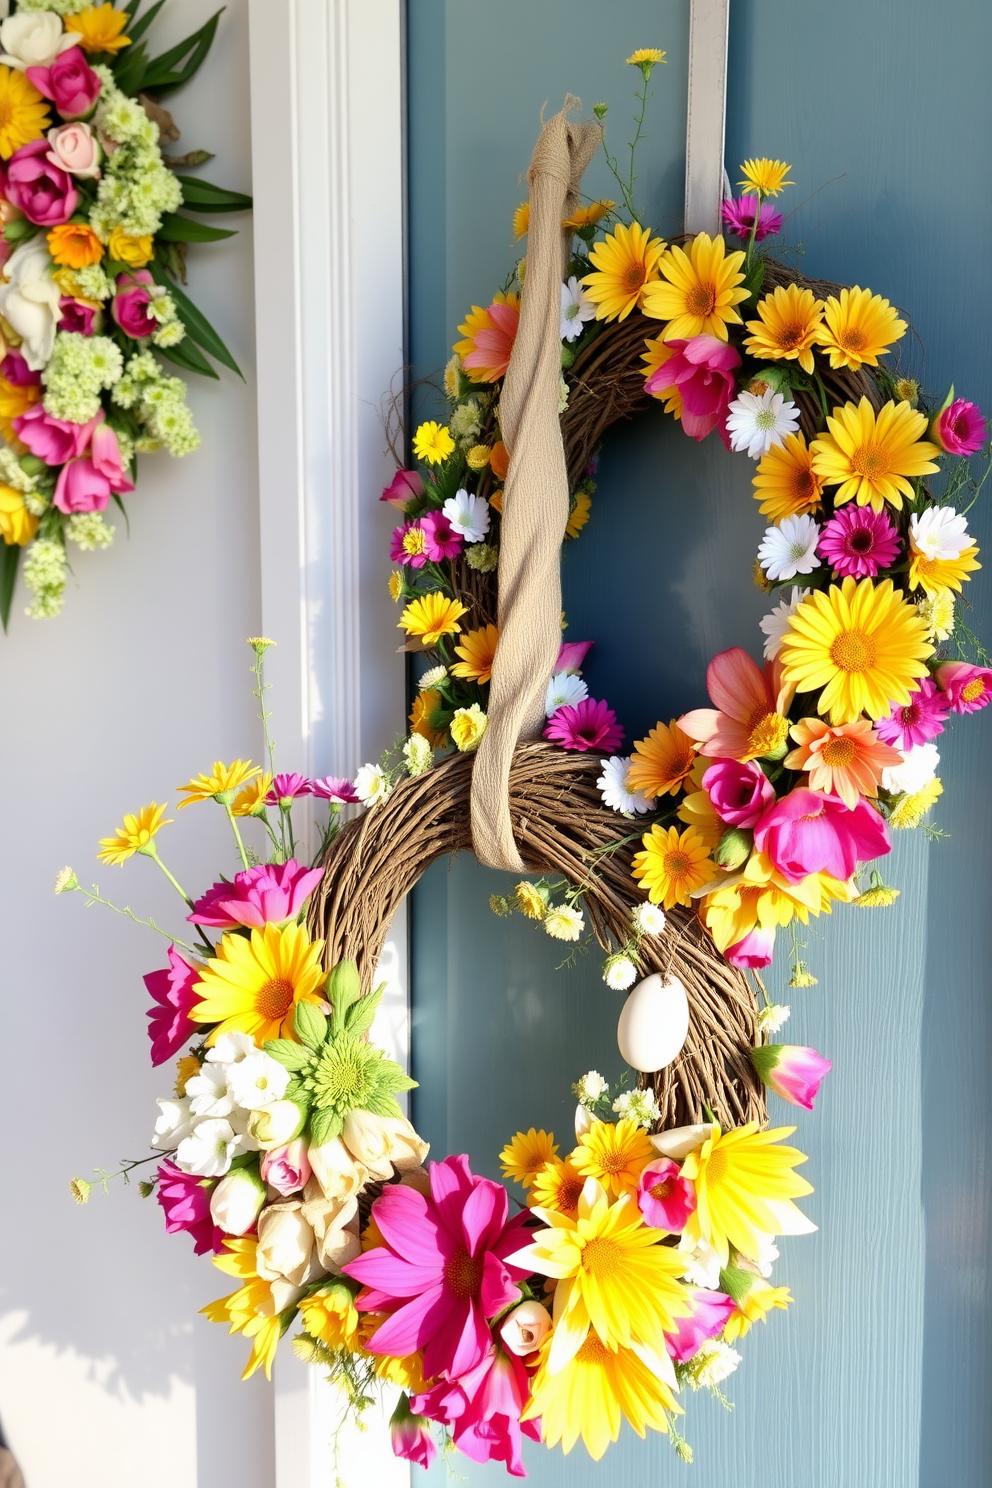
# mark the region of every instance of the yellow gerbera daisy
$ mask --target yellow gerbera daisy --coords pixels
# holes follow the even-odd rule
[[[831,368],[849,367],[855,370],[864,364],[876,367],[879,356],[884,355],[905,333],[907,326],[887,300],[869,290],[856,287],[842,289],[838,296],[831,296],[825,301],[823,319],[817,338],[819,344],[829,356]]]
[[[178,802],[179,810],[192,803],[212,798],[230,802],[235,792],[248,780],[259,773],[259,768],[252,765],[250,761],[237,759],[230,765],[225,765],[220,761],[214,761],[210,775],[202,774],[192,777],[190,781],[177,787],[178,791],[186,793],[186,799]]]
[[[542,1168],[556,1157],[558,1148],[551,1133],[531,1127],[527,1132],[517,1132],[513,1138],[500,1152],[501,1170],[504,1178],[516,1180],[524,1189],[529,1188]]]
[[[757,306],[758,320],[747,321],[747,328],[752,334],[744,340],[745,349],[759,360],[796,359],[805,372],[812,373],[814,366],[813,346],[816,345],[824,304],[808,289],[790,283],[787,287],[780,286],[760,300]]]
[[[687,251],[675,244],[667,250],[659,264],[660,278],[645,288],[642,308],[647,316],[668,322],[663,333],[663,340],[688,339],[706,333],[727,341],[727,323],[740,323],[741,318],[734,306],[748,298],[748,290],[742,287],[744,276],[739,270],[745,259],[744,251],[727,251],[722,237],[699,233],[690,241]]]
[[[21,147],[43,137],[51,122],[46,103],[38,91],[21,71],[0,64],[0,157],[7,160]]]
[[[822,502],[823,479],[814,472],[811,453],[802,433],[785,434],[783,442],[772,447],[759,461],[753,483],[755,499],[760,502],[759,511],[777,524],[787,516],[816,511]]]
[[[569,1158],[548,1160],[534,1175],[528,1198],[529,1206],[553,1210],[567,1215],[572,1218],[576,1218],[578,1202],[585,1180]]]
[[[455,448],[455,443],[448,429],[436,421],[427,421],[418,427],[413,440],[413,450],[417,459],[424,461],[433,466],[444,462]]]
[[[591,497],[588,492],[580,491],[575,496],[566,527],[565,534],[567,538],[576,538],[587,523],[591,512]]]
[[[646,339],[645,344],[646,350],[643,356],[645,381],[654,372],[667,363],[675,353],[674,348],[667,346],[662,337]],[[678,387],[672,387],[666,390],[652,393],[651,396],[662,401],[665,411],[670,413],[677,419],[681,420],[682,412],[682,397]]]
[[[646,63],[653,65],[663,63],[667,57],[665,52],[655,48],[641,48],[636,50],[625,60],[627,65],[633,65],[640,66]]]
[[[519,240],[527,234],[529,229],[529,200],[525,200],[518,205],[514,212],[512,220],[512,226],[515,239]]]
[[[265,798],[271,788],[273,778],[270,773],[265,772],[255,776],[244,785],[231,803],[231,811],[234,816],[260,816],[265,808]]]
[[[943,792],[942,782],[937,776],[916,792],[902,796],[893,808],[889,818],[889,826],[898,829],[915,828]]]
[[[882,511],[886,501],[901,510],[903,497],[913,498],[910,479],[938,471],[932,458],[940,453],[938,446],[924,438],[927,425],[926,416],[902,401],[885,403],[877,416],[866,396],[856,405],[850,401],[827,418],[828,433],[819,436],[811,445],[813,469],[827,485],[838,486],[833,503],[838,506],[854,498],[862,506],[870,504],[877,513]]]
[[[968,581],[970,574],[983,566],[977,562],[978,545],[972,545],[961,552],[957,557],[944,559],[930,558],[912,548],[909,575],[911,589],[922,588],[928,597],[949,590],[961,591],[963,582]]]
[[[9,546],[24,546],[32,540],[39,526],[39,518],[31,513],[27,508],[24,496],[14,488],[0,483],[0,538]]]
[[[248,1379],[259,1366],[263,1367],[267,1379],[271,1379],[271,1368],[283,1327],[270,1282],[259,1277],[257,1271],[257,1238],[253,1236],[238,1239],[225,1238],[226,1253],[214,1256],[213,1260],[218,1269],[237,1278],[242,1284],[236,1291],[209,1304],[199,1311],[211,1321],[229,1323],[229,1333],[240,1332],[253,1340],[251,1353],[241,1379]]]
[[[450,667],[451,675],[484,684],[490,681],[499,633],[497,626],[490,624],[483,628],[464,633],[460,644],[454,647],[455,654],[463,659]]]
[[[624,788],[633,793],[640,793],[651,799],[667,794],[678,795],[698,758],[692,741],[677,725],[673,718],[668,725],[659,722],[646,738],[635,742]]]
[[[793,1300],[790,1289],[786,1287],[772,1287],[760,1281],[756,1281],[739,1299],[735,1299],[735,1310],[727,1320],[722,1335],[725,1341],[731,1344],[746,1335],[754,1323],[767,1320],[768,1313],[774,1309],[786,1309]]]
[[[791,166],[782,161],[765,158],[754,158],[745,161],[741,167],[742,179],[737,183],[740,187],[761,197],[777,196],[784,186],[794,184],[786,179]]]
[[[422,637],[425,647],[433,647],[445,635],[460,634],[459,620],[468,610],[459,600],[448,598],[437,590],[412,601],[404,610],[398,623],[398,628],[403,628],[409,635]]]
[[[114,53],[131,44],[131,39],[122,34],[129,20],[127,13],[116,9],[110,2],[99,5],[93,5],[79,13],[65,18],[65,30],[79,37],[78,45],[88,53],[107,52]]]
[[[629,227],[621,223],[591,250],[589,257],[595,271],[582,279],[589,297],[597,305],[597,320],[624,320],[637,306],[643,305],[647,286],[657,280],[659,263],[666,246],[663,240],[651,237],[650,232],[635,222]]]
[[[320,1006],[326,976],[321,963],[323,940],[311,942],[304,927],[293,923],[283,926],[267,922],[261,929],[253,928],[249,937],[228,933],[221,938],[214,957],[209,960],[194,988],[201,999],[188,1014],[195,1023],[219,1025],[208,1034],[206,1041],[211,1046],[222,1032],[248,1033],[259,1044],[279,1037],[296,1040],[293,1024],[296,1006],[300,1001]]]
[[[698,755],[686,783],[687,793],[679,804],[677,811],[678,820],[695,829],[709,854],[716,849],[725,830],[725,824],[717,814],[708,793],[702,786],[702,776],[714,761]],[[689,784],[695,788],[688,790]]]
[[[417,734],[426,739],[432,749],[442,748],[447,741],[447,730],[433,727],[431,719],[435,711],[442,703],[442,695],[437,689],[425,689],[419,692],[414,699],[410,719],[411,732]]]
[[[358,1335],[359,1314],[354,1305],[354,1294],[347,1285],[339,1281],[329,1284],[301,1298],[298,1305],[302,1324],[308,1334],[330,1348],[344,1347],[352,1348]]]
[[[792,1170],[807,1158],[799,1149],[778,1144],[796,1129],[791,1126],[760,1131],[753,1121],[725,1133],[715,1124],[703,1145],[684,1160],[682,1175],[696,1186],[697,1206],[686,1223],[685,1233],[690,1241],[706,1240],[726,1267],[731,1244],[747,1258],[754,1260],[760,1252],[762,1236],[783,1234],[795,1225],[808,1226],[808,1221],[792,1200],[812,1192],[812,1186]]]
[[[874,720],[887,716],[892,706],[908,704],[919,679],[927,675],[926,658],[933,654],[933,647],[925,640],[926,624],[888,578],[877,585],[869,578],[858,581],[848,575],[841,584],[809,595],[791,616],[779,655],[783,681],[802,693],[823,689],[816,708],[834,724],[850,723],[864,713]]]
[[[632,875],[641,882],[652,903],[661,904],[667,910],[677,904],[690,905],[692,892],[714,877],[717,870],[709,857],[703,837],[691,826],[680,834],[674,826],[665,828],[656,823],[642,838],[643,850],[636,853],[632,861]]]
[[[613,209],[615,202],[609,199],[604,199],[577,208],[569,218],[563,220],[562,224],[563,230],[577,231],[582,228],[593,226],[597,223]]]
[[[154,801],[144,807],[136,814],[126,814],[121,827],[115,829],[114,836],[100,840],[100,849],[98,860],[109,865],[122,864],[135,853],[145,853],[158,831],[170,821],[164,820],[165,805],[158,805]]]
[[[644,1168],[656,1155],[646,1132],[633,1119],[625,1118],[614,1124],[607,1121],[594,1120],[590,1129],[580,1137],[570,1159],[574,1168],[584,1179],[593,1178],[612,1196],[636,1193],[640,1176]]]

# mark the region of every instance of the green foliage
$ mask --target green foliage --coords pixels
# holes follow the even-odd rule
[[[199,178],[185,175],[176,175],[183,188],[183,203],[190,210],[204,212],[220,212],[250,210],[253,204],[252,197],[241,193],[227,190]]]
[[[160,95],[173,91],[192,79],[206,58],[212,45],[222,10],[218,10],[203,26],[175,46],[153,59],[148,56],[146,42],[141,39],[160,9],[162,4],[157,3],[131,26],[129,31],[133,44],[115,69],[115,82],[121,90],[131,96],[144,92]],[[133,17],[137,12],[128,6],[128,13]]]
[[[155,261],[150,266],[155,281],[167,288],[187,333],[187,341],[180,344],[180,349],[189,352],[190,341],[244,379],[241,370],[220,336],[207,319],[184,292],[172,281],[165,264]]]
[[[0,621],[6,633],[18,570],[21,548],[17,546],[0,541]]]
[[[190,243],[219,241],[237,235],[234,230],[220,229],[176,213],[165,213],[156,237],[161,241],[175,243]]]

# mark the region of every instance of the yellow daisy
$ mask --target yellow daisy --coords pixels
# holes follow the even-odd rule
[[[271,788],[273,778],[270,773],[265,772],[255,776],[242,787],[231,803],[231,811],[234,816],[260,816],[265,808],[265,798]]]
[[[490,682],[499,633],[497,626],[490,624],[483,628],[464,633],[460,644],[454,647],[455,654],[463,659],[450,667],[452,675],[482,684]]]
[[[577,537],[588,521],[591,510],[591,497],[588,492],[580,491],[574,497],[565,531],[566,537],[573,539]]]
[[[573,1167],[584,1178],[595,1178],[611,1196],[636,1193],[640,1176],[644,1168],[656,1155],[646,1132],[633,1119],[625,1118],[615,1124],[606,1121],[594,1120],[589,1131],[581,1136],[570,1158]]]
[[[516,240],[523,238],[529,231],[529,199],[520,203],[514,212],[512,220],[513,233]]]
[[[459,620],[468,610],[459,600],[446,598],[442,593],[435,591],[414,600],[405,608],[398,623],[398,628],[403,628],[409,635],[421,637],[426,647],[433,647],[444,636],[460,633]]]
[[[666,345],[662,337],[646,339],[645,343],[646,351],[642,354],[645,380],[654,372],[667,363],[675,353],[675,349]],[[665,410],[680,420],[682,413],[682,398],[678,387],[672,387],[663,391],[653,392],[651,396],[661,401]]]
[[[783,442],[773,447],[759,460],[753,482],[755,500],[760,501],[759,511],[777,524],[787,516],[816,511],[822,503],[823,479],[814,472],[811,452],[802,433],[785,434]]]
[[[271,923],[252,930],[250,936],[228,933],[221,938],[214,957],[209,960],[193,990],[202,998],[188,1014],[195,1023],[216,1024],[205,1040],[211,1046],[222,1032],[241,1032],[249,1034],[260,1045],[269,1039],[282,1038],[297,1040],[293,1024],[296,1006],[300,1001],[320,1006],[326,976],[321,963],[323,940],[311,942],[304,927],[291,923],[283,926]]]
[[[519,1131],[500,1153],[501,1169],[504,1178],[516,1180],[525,1190],[531,1186],[536,1176],[544,1166],[555,1158],[558,1148],[551,1133],[531,1127],[526,1133]]]
[[[856,287],[842,289],[839,295],[829,297],[824,304],[823,322],[818,331],[817,342],[828,355],[832,368],[848,367],[855,370],[864,364],[876,367],[879,356],[884,355],[905,333],[907,326],[887,300],[869,290]],[[918,390],[913,383],[914,394]]]
[[[38,91],[21,71],[0,64],[0,157],[7,160],[21,147],[43,137],[51,122],[46,103]]]
[[[784,186],[794,184],[786,179],[791,166],[779,160],[773,160],[766,158],[754,158],[745,161],[741,168],[742,178],[737,184],[742,188],[761,197],[777,196]]]
[[[674,826],[665,828],[656,823],[642,838],[643,850],[636,853],[632,861],[632,873],[641,883],[652,903],[661,904],[667,910],[677,904],[690,905],[692,892],[713,878],[717,871],[709,856],[702,836],[691,826],[680,834]]]
[[[907,705],[919,679],[927,675],[926,659],[933,654],[933,647],[925,640],[926,624],[888,578],[877,585],[869,578],[858,581],[848,575],[841,584],[810,594],[790,617],[779,655],[783,682],[802,692],[822,691],[816,710],[834,724],[853,722],[863,713],[876,720],[887,716],[892,706]]]
[[[491,453],[491,446],[483,444],[477,444],[470,448],[466,457],[466,462],[470,470],[478,472],[482,471],[488,466]]]
[[[257,1237],[252,1236],[238,1239],[225,1238],[226,1253],[214,1256],[214,1264],[222,1271],[237,1278],[242,1284],[236,1291],[199,1310],[211,1321],[229,1323],[229,1333],[240,1332],[253,1340],[251,1354],[241,1379],[248,1378],[262,1365],[267,1379],[271,1379],[271,1369],[279,1340],[284,1330],[270,1282],[259,1277],[257,1271]]]
[[[679,794],[698,757],[692,741],[672,719],[668,725],[659,722],[644,739],[636,741],[624,786],[631,793],[640,793],[651,799],[668,794],[673,796]]]
[[[813,470],[827,485],[838,486],[833,503],[838,506],[854,498],[861,507],[870,504],[877,513],[882,511],[886,501],[901,510],[903,497],[913,498],[910,479],[936,472],[939,468],[932,458],[940,453],[938,446],[923,437],[928,425],[924,414],[912,409],[906,401],[886,402],[877,415],[865,396],[856,405],[850,401],[827,418],[828,431],[811,444]]]
[[[563,230],[570,230],[574,232],[587,227],[593,226],[611,211],[615,205],[615,201],[607,199],[597,201],[585,206],[580,206],[573,212],[569,218],[563,220],[562,224]]]
[[[193,803],[211,798],[230,802],[237,790],[260,771],[248,761],[237,759],[230,765],[225,765],[220,761],[214,761],[210,775],[199,774],[185,784],[177,787],[178,791],[186,793],[186,798],[178,802],[179,810]]]
[[[352,1348],[358,1335],[359,1314],[354,1305],[354,1294],[345,1283],[332,1282],[301,1298],[298,1305],[302,1324],[308,1334],[330,1348],[344,1347]]]
[[[425,689],[419,692],[414,699],[410,719],[411,732],[425,738],[433,749],[442,748],[447,741],[447,730],[435,728],[431,721],[433,715],[443,701],[441,693],[435,689]]]
[[[666,52],[655,48],[641,48],[636,50],[625,60],[627,65],[641,66],[643,64],[649,64],[654,65],[663,63],[666,59]]]
[[[942,782],[939,777],[935,777],[917,792],[902,796],[895,805],[889,817],[889,825],[896,829],[915,828],[943,792]]]
[[[658,266],[665,248],[664,240],[651,237],[650,232],[635,222],[629,227],[621,223],[591,250],[589,257],[595,271],[583,278],[589,298],[597,305],[597,320],[624,320],[637,306],[643,305],[647,287],[658,278]]]
[[[812,347],[816,344],[824,305],[809,290],[790,283],[787,287],[780,286],[760,300],[757,306],[758,320],[747,321],[747,328],[752,334],[744,340],[745,349],[759,360],[797,360],[804,371],[811,374],[815,365]]]
[[[677,819],[696,830],[708,853],[712,853],[718,845],[725,830],[725,824],[717,814],[708,793],[702,786],[702,777],[713,761],[698,755],[686,783],[687,792],[677,808]]]
[[[389,595],[394,603],[399,601],[403,593],[404,583],[402,573],[398,570],[393,570],[390,575],[388,582],[388,589]]]
[[[663,333],[663,340],[689,339],[706,332],[726,342],[728,323],[740,323],[741,318],[734,306],[748,298],[748,290],[742,287],[744,276],[739,270],[745,259],[744,251],[727,251],[722,237],[711,238],[705,233],[699,233],[690,242],[687,251],[676,245],[669,248],[659,263],[660,278],[646,287],[643,298],[643,309],[646,316],[668,322]]]
[[[813,1191],[812,1186],[792,1170],[807,1159],[799,1149],[777,1144],[796,1129],[791,1126],[760,1131],[753,1121],[725,1133],[715,1124],[703,1145],[684,1160],[682,1175],[696,1186],[697,1206],[686,1223],[685,1233],[690,1241],[706,1240],[726,1267],[731,1245],[749,1259],[755,1259],[760,1251],[762,1236],[781,1234],[796,1223],[809,1224],[792,1201]]]
[[[170,822],[164,819],[165,806],[153,802],[142,808],[136,815],[130,814],[125,815],[122,826],[116,829],[113,837],[100,840],[99,861],[111,865],[122,864],[137,852],[146,853],[154,837],[161,828]]]
[[[553,1210],[567,1215],[572,1218],[576,1217],[578,1202],[585,1180],[569,1158],[548,1160],[534,1175],[528,1198],[529,1206]]]
[[[850,883],[837,880],[824,873],[810,874],[798,884],[793,884],[777,871],[764,854],[752,852],[741,873],[735,876],[735,881],[708,894],[701,901],[700,916],[719,950],[723,951],[735,944],[757,927],[768,929],[788,925],[795,919],[806,925],[810,914],[832,913],[832,901],[850,902],[856,893]]]
[[[448,429],[436,421],[427,421],[418,427],[413,440],[413,450],[417,459],[424,461],[433,466],[443,463],[455,448],[455,443]]]
[[[725,1341],[731,1344],[746,1335],[754,1323],[767,1320],[768,1313],[774,1309],[785,1309],[794,1301],[788,1287],[772,1287],[756,1281],[739,1300],[735,1299],[735,1310],[727,1320],[722,1335]]]
[[[514,889],[514,900],[518,909],[528,918],[540,921],[546,917],[548,909],[547,899],[535,886],[526,880],[521,880]]]
[[[65,31],[79,36],[78,45],[88,53],[108,52],[114,53],[131,44],[131,39],[122,34],[129,20],[127,13],[116,9],[109,1],[98,6],[94,4],[76,15],[68,16],[65,21]]]
[[[529,1401],[522,1413],[521,1420],[540,1418],[543,1443],[552,1448],[560,1442],[566,1455],[581,1438],[592,1459],[599,1461],[612,1441],[616,1443],[624,1416],[642,1439],[648,1427],[661,1432],[668,1431],[668,1413],[681,1413],[666,1377],[665,1361],[643,1349],[608,1348],[591,1332],[570,1362],[557,1373],[552,1373],[547,1364],[550,1342],[543,1347],[541,1364],[531,1381]]]
[[[944,559],[930,558],[911,547],[911,560],[909,573],[910,589],[922,588],[929,598],[949,589],[961,592],[963,582],[968,581],[970,574],[983,566],[977,562],[978,548],[976,544],[961,551],[957,557]]]
[[[9,546],[24,546],[32,540],[36,533],[39,525],[39,518],[29,512],[23,495],[12,487],[0,483],[0,538]]]

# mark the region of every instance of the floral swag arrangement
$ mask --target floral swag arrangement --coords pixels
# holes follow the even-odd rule
[[[181,212],[220,213],[249,209],[252,199],[184,173],[213,158],[203,149],[178,157],[163,157],[159,141],[180,138],[174,121],[159,100],[193,78],[210,50],[221,12],[180,43],[157,56],[149,56],[145,36],[163,4],[91,4],[78,0],[4,0],[0,6],[0,620],[7,629],[22,549],[24,583],[34,598],[25,613],[37,619],[55,616],[63,608],[71,543],[84,552],[108,547],[116,530],[103,516],[112,499],[127,519],[122,497],[135,489],[137,454],[162,450],[181,457],[199,446],[181,377],[166,374],[155,354],[183,369],[217,378],[208,356],[242,375],[221,338],[184,292],[186,247],[234,235]]]
[[[523,1475],[522,1436],[601,1457],[625,1418],[636,1432],[665,1431],[684,1460],[693,1454],[677,1428],[680,1392],[720,1387],[741,1361],[736,1344],[792,1295],[769,1281],[780,1237],[816,1229],[794,1201],[812,1192],[788,1126],[767,1126],[765,1090],[809,1110],[830,1063],[812,1049],[771,1042],[790,1011],[769,1001],[761,981],[777,933],[845,903],[882,907],[896,898],[875,867],[896,830],[920,824],[940,793],[936,740],[950,719],[988,704],[992,673],[959,615],[962,585],[979,565],[962,500],[978,494],[967,463],[986,437],[979,410],[951,394],[939,404],[882,360],[908,329],[894,308],[872,291],[808,283],[760,249],[782,224],[773,202],[788,183],[783,162],[755,158],[741,169],[746,194],[723,205],[726,235],[665,244],[643,226],[633,204],[633,148],[626,178],[607,151],[624,201],[579,205],[578,178],[602,137],[603,105],[594,125],[568,125],[567,108],[543,129],[515,230],[529,235],[527,259],[488,306],[471,308],[445,375],[449,417],[420,425],[413,444],[421,468],[400,471],[383,497],[401,510],[389,591],[404,607],[398,623],[424,660],[407,740],[353,780],[276,773],[267,732],[262,637],[250,642],[270,768],[220,763],[181,787],[181,808],[213,798],[232,825],[242,869],[194,899],[175,881],[157,851],[166,808],[152,802],[101,844],[104,863],[151,857],[181,895],[192,930],[169,944],[167,967],[146,976],[153,1064],[178,1058],[175,1094],[159,1100],[151,1180],[170,1232],[186,1231],[236,1286],[204,1312],[252,1341],[246,1373],[270,1368],[281,1335],[344,1390],[345,1411],[360,1413],[384,1381],[401,1391],[391,1424],[395,1452],[427,1466],[440,1444]],[[577,1080],[574,1144],[537,1129],[516,1133],[499,1156],[523,1203],[456,1155],[434,1162],[395,1099],[415,1083],[368,1038],[382,990],[372,987],[392,913],[434,857],[473,846],[486,862],[525,869],[513,893],[492,899],[496,914],[521,913],[561,942],[598,941],[607,986],[626,992],[617,1041],[636,1077],[611,1088],[596,1070]],[[764,619],[764,667],[739,647],[713,658],[706,679],[713,706],[661,723],[622,756],[622,727],[580,678],[589,642],[561,642],[558,549],[589,521],[597,449],[606,429],[655,397],[696,441],[713,434],[755,462],[754,493],[769,521],[755,571],[762,589],[792,585]],[[313,868],[297,862],[294,812],[313,799],[327,804]],[[631,56],[642,77],[636,144],[660,52]],[[56,886],[108,902],[65,869]],[[814,984],[805,962],[794,960],[791,986]]]

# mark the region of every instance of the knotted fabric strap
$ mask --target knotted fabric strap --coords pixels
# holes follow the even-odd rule
[[[518,872],[524,869],[512,832],[508,792],[510,766],[516,742],[541,736],[546,686],[555,666],[561,642],[560,550],[569,514],[569,492],[559,416],[561,287],[572,235],[561,227],[578,206],[578,185],[602,137],[598,124],[570,124],[565,116],[580,103],[569,95],[561,112],[545,124],[534,151],[528,176],[530,209],[527,258],[518,330],[501,394],[499,415],[502,436],[510,457],[504,489],[498,575],[499,585],[498,616],[500,635],[492,670],[487,727],[474,764],[471,805],[472,836],[476,855],[485,865]]]

